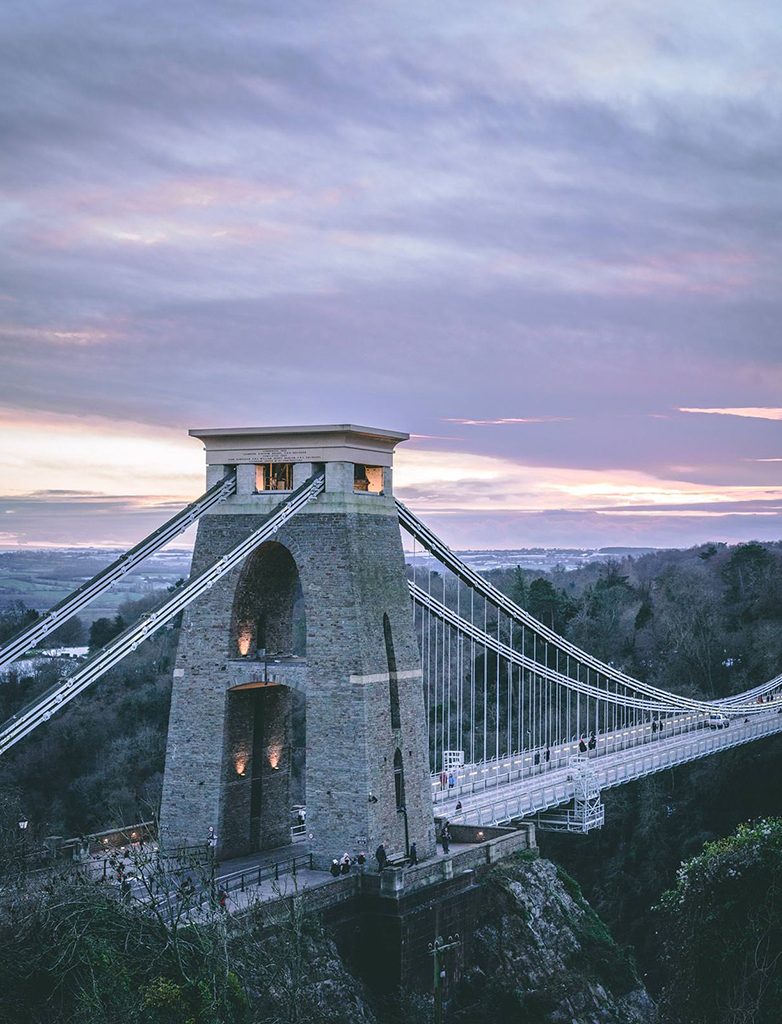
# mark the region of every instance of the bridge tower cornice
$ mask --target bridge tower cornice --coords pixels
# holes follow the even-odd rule
[[[357,463],[391,466],[394,450],[397,444],[409,439],[409,433],[349,424],[329,424],[263,427],[190,429],[189,434],[203,442],[206,450],[207,464],[239,464],[257,461],[327,462],[347,461]]]

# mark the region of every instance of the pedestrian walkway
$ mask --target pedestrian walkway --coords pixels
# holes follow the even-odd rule
[[[279,880],[269,879],[262,881],[261,885],[253,884],[246,886],[244,890],[236,889],[227,894],[226,909],[230,912],[246,909],[256,904],[281,899],[294,894],[332,884],[337,884],[351,875],[334,877],[327,871],[305,869],[297,872],[295,876],[288,874],[281,876]]]

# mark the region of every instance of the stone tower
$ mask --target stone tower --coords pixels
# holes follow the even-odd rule
[[[290,842],[291,809],[292,715],[306,709],[306,822],[317,864],[324,865],[347,850],[372,852],[382,840],[390,853],[402,853],[414,841],[421,857],[434,851],[434,833],[421,670],[392,486],[393,449],[408,434],[347,425],[191,430],[206,445],[208,486],[235,466],[238,492],[199,520],[192,573],[200,571],[243,539],[276,504],[318,470],[326,472],[323,492],[185,611],[175,665],[160,823],[162,841],[169,846],[203,843],[211,826],[218,833],[220,856],[233,857]]]

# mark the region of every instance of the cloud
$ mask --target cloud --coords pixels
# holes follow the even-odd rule
[[[739,408],[695,408],[679,407],[678,412],[701,414],[708,414],[743,417],[748,418],[771,420],[782,420],[782,408],[755,407]]]
[[[163,501],[152,495],[126,495],[54,494],[38,493],[29,495],[0,495],[0,513],[14,518],[3,520],[4,531],[0,532],[0,547],[92,547],[129,549],[175,514],[185,503],[178,501]],[[172,541],[171,548],[191,547],[196,532],[194,527]]]
[[[519,512],[562,510],[609,512],[663,511],[667,513],[718,512],[723,505],[726,512],[766,512],[771,504],[775,512],[782,503],[782,486],[715,486],[673,479],[660,479],[639,471],[619,468],[603,471],[523,464],[506,459],[471,455],[465,452],[436,452],[401,448],[396,456],[395,489],[402,499],[421,511],[459,511],[463,512],[505,510]]]
[[[572,548],[589,547],[686,547],[708,541],[735,543],[752,539],[775,542],[782,534],[782,514],[766,517],[727,515],[716,518],[700,516],[618,515],[602,515],[596,512],[554,511],[527,513],[512,512],[456,514],[441,512],[427,512],[424,517],[427,525],[454,549],[514,548],[539,546]]]
[[[193,496],[202,486],[202,457],[185,433],[193,423],[382,422],[413,432],[422,445],[492,462],[511,504],[599,501],[599,496],[552,491],[552,481],[575,486],[578,472],[602,474],[622,502],[637,494],[679,492],[767,486],[773,465],[745,460],[747,451],[774,451],[773,421],[755,416],[661,416],[660,410],[773,410],[782,388],[780,257],[776,228],[782,213],[778,15],[773,3],[756,3],[751,18],[726,0],[610,5],[594,0],[567,6],[451,3],[447,19],[429,5],[282,4],[193,0],[120,7],[107,19],[98,5],[10,0],[0,8],[0,128],[3,150],[0,346],[0,478],[7,493],[75,487],[108,494]],[[437,484],[443,501],[453,502],[457,483],[472,503],[502,502],[481,477]],[[445,421],[465,439],[438,438]]]
[[[197,442],[178,433],[153,430],[138,424],[107,421],[99,417],[52,415],[31,418],[0,407],[0,478],[7,493],[46,495],[91,496],[115,493],[195,496],[203,490],[203,455]]]
[[[567,546],[610,543],[643,543],[644,534],[650,543],[692,543],[696,523],[703,539],[741,539],[739,523],[744,522],[744,536],[768,536],[770,530],[782,528],[782,483],[777,487],[748,485],[717,487],[674,479],[660,479],[641,472],[621,469],[602,471],[522,464],[509,459],[477,455],[467,452],[400,447],[395,462],[395,489],[400,498],[437,529],[448,543],[460,537],[462,545],[471,547],[534,544],[565,544],[565,529],[570,530]],[[199,492],[203,485],[200,473],[188,493],[109,493],[71,488],[39,488],[29,493],[0,495],[0,514],[13,518],[13,529],[7,529],[10,519],[4,519],[4,546],[75,546],[128,547],[159,526]],[[100,480],[103,476],[101,435],[86,432],[84,442],[95,446],[96,464],[82,466],[82,477]],[[123,455],[159,459],[166,449],[142,444],[137,450],[131,445]],[[161,477],[140,472],[135,480],[161,483]],[[488,524],[505,524],[492,541]],[[469,523],[476,527],[472,542],[466,540]],[[116,437],[102,440],[122,451]],[[662,519],[667,523],[664,531],[654,524]],[[192,534],[176,543],[192,543]]]
[[[451,422],[463,425],[476,426],[517,424],[545,423],[552,422],[561,422],[571,418],[569,417],[544,416],[542,417],[510,417],[495,419],[477,420],[457,418],[444,418],[443,422]]]

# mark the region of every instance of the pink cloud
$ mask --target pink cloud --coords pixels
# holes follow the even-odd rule
[[[545,417],[505,417],[496,419],[478,420],[459,418],[443,418],[442,421],[456,423],[462,425],[480,426],[489,425],[530,424],[535,423],[561,422],[568,421],[572,418],[570,417],[543,416]]]
[[[782,420],[782,408],[774,407],[727,407],[721,408],[717,407],[711,408],[679,407],[677,411],[685,413],[732,416],[772,420]]]

